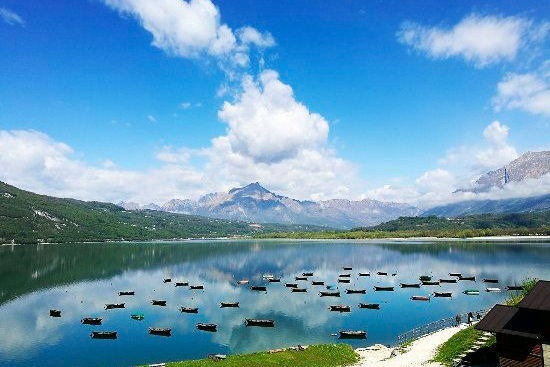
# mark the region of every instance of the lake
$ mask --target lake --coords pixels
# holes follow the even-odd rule
[[[377,344],[396,344],[398,334],[424,324],[460,313],[488,308],[508,297],[506,285],[518,284],[527,277],[550,279],[550,242],[476,242],[468,241],[402,242],[226,240],[146,243],[118,243],[0,246],[0,366],[129,366],[158,362],[202,358],[211,353],[233,354],[301,344],[347,342],[356,347]],[[424,286],[419,289],[400,289],[399,283],[417,283],[420,275],[431,275],[436,279],[449,277],[449,271],[478,277],[476,282],[466,281],[438,286]],[[343,294],[340,298],[318,297],[322,286],[312,286],[311,279],[337,285]],[[343,329],[368,330],[367,340],[341,340],[331,335]],[[296,283],[307,288],[307,293],[294,293],[283,285],[304,272],[314,272],[314,277]],[[412,295],[428,295],[435,291],[452,292],[453,298],[433,298],[428,302],[411,301]],[[274,328],[248,327],[243,323],[246,318],[275,319]],[[97,340],[90,337],[91,331],[118,331],[117,340]],[[172,336],[166,337],[147,334],[150,326],[172,328]],[[195,328],[197,322],[218,323],[217,332],[200,331]],[[80,320],[85,317],[101,317],[102,326],[82,325]],[[350,313],[330,312],[329,305],[352,305]],[[192,285],[204,285],[204,290],[191,290],[187,287],[174,287],[176,281],[187,281]],[[125,302],[125,309],[104,310],[105,303]],[[373,292],[375,285],[395,286],[395,292]],[[380,310],[358,309],[360,303],[380,303]],[[266,273],[281,278],[281,283],[268,283],[261,278]],[[350,284],[336,283],[341,273],[351,273]],[[345,288],[365,288],[366,294],[345,294]],[[220,308],[219,302],[240,302],[240,308]],[[181,306],[200,308],[197,314],[180,313]],[[461,292],[470,288],[480,289],[480,296],[467,296]],[[267,285],[267,292],[250,291],[250,285]],[[481,283],[482,278],[498,278],[499,285]],[[60,318],[49,317],[49,309],[59,309],[62,313]],[[165,307],[151,305],[152,299],[167,300]],[[141,312],[146,317],[141,321],[131,319],[130,314]],[[135,290],[135,296],[118,296],[118,291]],[[485,288],[502,287],[502,293],[487,293]],[[249,285],[236,285],[238,279],[250,279]],[[358,272],[371,272],[371,277],[359,277]],[[390,276],[377,276],[376,271],[387,271]],[[353,271],[343,271],[344,265],[353,267]],[[163,283],[164,278],[173,278],[171,283]]]

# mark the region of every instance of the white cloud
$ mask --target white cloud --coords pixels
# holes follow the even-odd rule
[[[185,148],[175,149],[169,146],[165,146],[155,153],[155,156],[159,161],[169,163],[186,163],[190,161],[191,155],[190,150]]]
[[[156,118],[155,117],[151,115],[147,115],[147,119],[151,122],[157,122]]]
[[[188,109],[192,107],[192,103],[190,102],[181,102],[179,106],[182,109]]]
[[[23,18],[14,12],[6,8],[0,8],[0,17],[6,24],[11,25],[19,25],[25,27],[25,22]]]
[[[316,149],[323,146],[326,142],[329,128],[327,121],[317,113],[312,113],[302,104],[296,101],[291,87],[281,82],[277,73],[272,70],[266,70],[260,74],[258,80],[254,80],[249,76],[245,77],[242,85],[243,92],[234,103],[225,102],[219,116],[229,127],[227,139],[233,151],[253,159],[258,162],[274,162],[295,157],[302,149]]]
[[[442,59],[453,57],[461,57],[479,67],[483,67],[501,61],[511,61],[515,59],[520,49],[527,45],[539,42],[547,36],[550,22],[537,24],[530,20],[521,17],[483,16],[476,14],[471,14],[462,20],[451,28],[435,27],[427,27],[414,22],[404,22],[397,35],[400,42],[420,51],[426,52],[430,57]]]
[[[253,44],[259,47],[264,48],[271,47],[275,45],[275,40],[269,32],[260,33],[259,31],[254,28],[246,26],[239,29],[237,33],[239,38],[244,45]]]
[[[504,78],[497,86],[497,94],[493,99],[493,104],[497,112],[503,108],[523,110],[533,114],[540,114],[550,116],[550,86],[549,81],[550,77],[550,73],[540,71],[536,72],[523,74],[508,73]]]

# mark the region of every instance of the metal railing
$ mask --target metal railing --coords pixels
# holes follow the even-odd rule
[[[457,326],[462,323],[466,323],[468,320],[468,315],[470,312],[465,312],[454,316],[438,320],[422,326],[412,329],[397,336],[399,345],[404,343],[421,337],[435,332],[445,328],[453,326]],[[483,317],[490,309],[485,309],[471,312],[473,317],[473,321],[477,321]]]

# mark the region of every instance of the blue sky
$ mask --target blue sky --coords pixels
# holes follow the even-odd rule
[[[0,162],[6,169],[0,173],[0,179],[24,188],[48,194],[102,200],[166,201],[174,197],[192,197],[256,181],[273,190],[299,199],[366,198],[411,202],[425,207],[462,198],[450,195],[456,188],[468,186],[479,174],[503,165],[528,150],[548,149],[550,132],[550,25],[550,7],[544,1],[489,1],[472,3],[451,1],[258,1],[162,0],[153,4],[144,0],[59,0],[52,4],[3,0],[0,4]],[[498,197],[544,192],[549,187],[539,185],[506,193],[494,193]]]

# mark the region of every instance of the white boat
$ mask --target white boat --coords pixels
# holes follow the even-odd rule
[[[489,292],[501,292],[501,289],[499,288],[487,288],[486,291]]]
[[[263,279],[271,279],[275,277],[271,274],[265,274],[261,277],[263,277]]]

